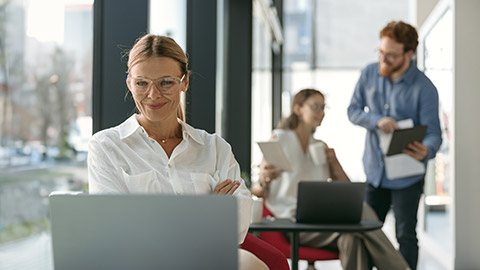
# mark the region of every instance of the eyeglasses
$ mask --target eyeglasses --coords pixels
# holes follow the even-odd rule
[[[326,105],[322,104],[314,103],[309,103],[308,105],[312,111],[319,112],[324,112],[326,108]]]
[[[165,77],[154,81],[150,79],[141,77],[127,77],[127,82],[130,86],[130,88],[134,94],[139,95],[144,95],[148,93],[153,84],[155,85],[162,95],[170,95],[177,91],[180,85],[183,81],[185,77],[185,73],[181,78],[171,77]]]
[[[380,58],[384,58],[386,60],[391,62],[398,58],[399,57],[405,54],[405,52],[399,53],[386,53],[380,50],[378,50],[378,55]]]

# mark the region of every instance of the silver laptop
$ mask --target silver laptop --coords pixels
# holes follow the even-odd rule
[[[237,256],[238,244],[236,199],[232,196],[197,195],[185,196],[163,195],[50,195],[52,241],[55,270],[113,269],[117,270],[128,269],[144,270],[151,269],[237,269]]]
[[[298,185],[298,193],[296,217],[296,222],[301,223],[326,224],[346,224],[359,223],[361,220],[365,189],[365,183],[336,181],[332,182],[308,181],[301,181]]]

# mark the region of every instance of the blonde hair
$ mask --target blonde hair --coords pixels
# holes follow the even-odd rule
[[[172,38],[164,36],[151,34],[146,34],[136,40],[134,45],[128,53],[128,61],[127,63],[128,69],[127,73],[130,73],[132,67],[141,62],[149,58],[156,57],[167,57],[177,61],[182,72],[187,78],[190,74],[188,67],[188,60],[183,50]],[[180,102],[177,111],[177,117],[184,121],[185,121],[184,112]]]

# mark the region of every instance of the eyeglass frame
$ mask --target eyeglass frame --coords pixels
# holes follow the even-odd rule
[[[403,51],[402,53],[395,53],[397,54],[389,53],[385,53],[380,50],[381,49],[376,49],[377,53],[379,57],[382,57],[387,60],[391,62],[395,61],[399,57],[402,55],[404,55],[408,52],[407,51]]]
[[[166,92],[164,89],[163,91],[161,86],[159,86],[159,81],[161,81],[167,79],[171,79],[172,82],[174,82],[180,86],[183,82],[187,74],[183,74],[181,78],[173,77],[168,77],[170,76],[160,78],[155,80],[149,79],[151,78],[141,77],[135,77],[128,75],[126,81],[128,85],[128,79],[137,80],[143,80],[148,81],[149,85],[144,92],[140,93],[136,91],[131,89],[132,93],[136,94],[137,95],[145,95],[149,93],[152,86],[153,84],[161,94],[162,95],[172,95],[175,91],[175,89],[170,92]],[[135,85],[132,86],[132,88],[135,89]]]
[[[324,111],[328,108],[325,104],[321,105],[318,103],[312,102],[314,103],[306,103],[311,110],[315,112],[326,112]]]

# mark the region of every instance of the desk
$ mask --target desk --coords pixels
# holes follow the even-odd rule
[[[290,244],[291,246],[291,252],[292,270],[298,270],[298,262],[299,232],[358,232],[374,230],[381,228],[383,224],[379,221],[367,220],[363,220],[357,224],[312,224],[296,223],[289,219],[262,218],[261,223],[252,223],[249,228],[249,231],[271,231],[288,232],[292,233]]]

